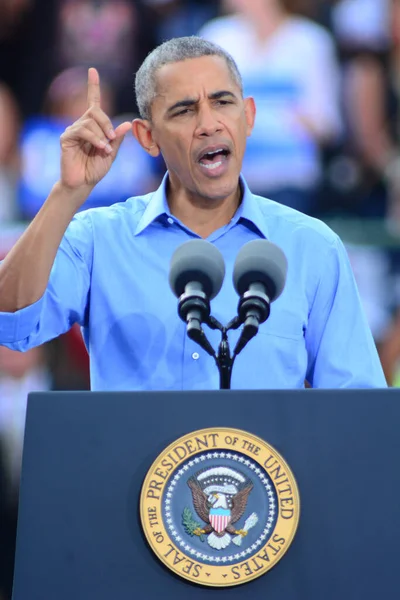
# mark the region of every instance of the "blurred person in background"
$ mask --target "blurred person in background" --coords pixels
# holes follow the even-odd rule
[[[345,122],[345,130],[342,147],[329,165],[330,179],[333,186],[333,193],[331,201],[331,212],[340,212],[361,217],[383,218],[387,215],[388,205],[388,193],[387,178],[395,153],[394,121],[393,66],[390,56],[390,20],[389,9],[394,0],[337,0],[332,9],[332,25],[337,41],[342,67],[342,99]]]
[[[155,30],[151,13],[145,1],[137,0],[58,0],[58,12],[55,30],[56,66],[59,70],[77,66],[85,67],[96,66],[113,87],[115,92],[115,105],[117,112],[130,112],[135,102],[132,86],[130,84],[132,73],[136,71],[144,58],[156,43]]]
[[[383,169],[386,176],[389,192],[389,208],[391,219],[391,227],[399,240],[400,226],[400,0],[390,0],[390,17],[392,40],[392,45],[388,67],[387,78],[380,70],[378,80],[387,84],[379,89],[376,82],[372,90],[380,101],[378,105],[380,109],[374,123],[374,133],[379,126],[390,151],[385,156],[387,162]],[[396,307],[392,323],[388,328],[380,349],[381,361],[388,381],[392,386],[400,387],[400,258],[400,250],[394,253],[395,268],[397,283]],[[391,101],[385,103],[385,90]],[[385,113],[384,106],[392,108]]]
[[[56,67],[54,67],[56,40],[55,26],[59,1],[45,2],[38,0],[0,0],[0,78],[11,88],[17,99],[23,118],[40,111],[44,91],[49,82]]]
[[[378,147],[382,152],[383,158],[381,163],[378,162],[382,179],[386,182],[388,198],[388,226],[400,241],[400,0],[389,0],[389,15],[391,39],[392,43],[386,70],[380,69],[378,64],[369,65],[369,72],[362,73],[369,86],[368,90],[375,102],[376,110],[370,118],[370,129],[364,137],[370,139],[368,132],[371,136],[378,134]],[[395,297],[393,301],[395,307],[393,319],[386,332],[379,349],[382,365],[389,384],[400,388],[400,250],[392,250],[395,278]]]
[[[340,51],[343,67],[343,103],[346,122],[346,140],[342,156],[338,155],[334,163],[333,190],[331,211],[363,218],[361,228],[365,219],[374,218],[377,224],[384,223],[395,239],[399,239],[400,223],[400,95],[400,0],[339,0],[333,10],[332,20]],[[357,252],[364,265],[359,274],[359,279],[365,280],[364,300],[367,304],[375,297],[372,319],[382,316],[374,333],[384,371],[389,385],[399,385],[400,347],[400,313],[398,308],[400,301],[399,289],[400,253],[394,246],[387,250],[376,247],[368,249],[359,248]]]
[[[195,35],[202,26],[210,19],[218,15],[219,9],[218,3],[214,0],[143,0],[144,4],[148,6],[151,14],[155,29],[156,43],[160,44],[165,41],[177,37]]]
[[[17,203],[17,184],[19,176],[19,149],[18,145],[20,125],[20,116],[18,107],[15,99],[11,91],[5,84],[0,82],[0,225],[13,220],[17,218],[18,214]]]
[[[132,74],[155,44],[154,29],[147,6],[140,0],[52,0],[47,2],[43,0],[1,0],[0,5],[0,77],[8,83],[16,95],[24,117],[40,114],[42,108],[44,95],[54,77],[62,71],[71,67],[93,65],[99,68],[115,89],[117,112],[130,112],[135,102],[131,81]],[[2,9],[4,5],[19,17],[13,19],[13,26],[8,26],[8,21],[2,21]]]
[[[257,117],[252,136],[249,140],[243,167],[243,172],[252,189],[257,193],[291,207],[310,214],[315,210],[315,198],[322,171],[321,149],[333,142],[341,133],[341,119],[339,107],[339,74],[334,44],[329,32],[313,21],[297,12],[300,7],[304,8],[306,3],[293,0],[224,0],[225,9],[233,14],[215,19],[207,24],[200,30],[199,35],[222,46],[233,56],[243,76],[245,93],[254,97],[257,105]],[[313,5],[308,4],[310,11]]]
[[[1,0],[0,5],[0,39],[9,38],[18,26],[23,16],[32,4],[34,0]]]
[[[64,70],[56,75],[46,91],[43,104],[43,113],[49,117],[62,120],[66,122],[71,123],[77,119],[85,109],[87,101],[87,69],[82,66],[75,66]],[[115,116],[116,108],[115,95],[113,87],[108,81],[107,77],[104,77],[104,91],[102,88],[102,101],[111,117]]]
[[[15,92],[18,86],[18,80],[21,80],[20,61],[25,52],[25,46],[23,42],[33,9],[38,0],[0,0],[0,80]]]

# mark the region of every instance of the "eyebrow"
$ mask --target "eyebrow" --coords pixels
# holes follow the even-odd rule
[[[167,109],[168,114],[172,112],[178,108],[193,106],[193,105],[198,104],[199,100],[198,98],[188,98],[177,102]],[[226,90],[222,90],[210,94],[207,99],[213,100],[217,100],[223,97],[230,97],[236,100],[236,97],[234,93],[230,91]]]

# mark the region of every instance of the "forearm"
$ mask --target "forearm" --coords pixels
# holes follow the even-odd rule
[[[76,190],[70,190],[57,183],[53,188],[48,198],[32,222],[15,245],[7,255],[0,267],[0,312],[14,312],[32,304],[42,297],[46,289],[56,254],[64,234],[75,213],[88,196],[92,188],[88,185]]]

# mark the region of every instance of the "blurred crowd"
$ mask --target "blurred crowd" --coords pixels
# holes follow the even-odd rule
[[[28,222],[34,217],[59,175],[59,137],[65,127],[85,112],[87,67],[97,66],[101,77],[103,110],[117,122],[137,116],[133,87],[134,73],[151,48],[169,38],[184,35],[200,35],[223,46],[233,55],[243,76],[245,93],[255,97],[257,108],[256,128],[249,141],[243,171],[252,191],[342,227],[359,288],[389,384],[397,384],[400,353],[400,0],[51,0],[0,0],[0,260],[6,253]],[[79,331],[73,328],[69,334],[22,355],[0,347],[0,600],[10,598],[18,490],[27,392],[34,391],[89,388],[88,359]],[[164,172],[163,161],[150,159],[139,147],[132,136],[127,136],[110,173],[96,188],[83,208],[110,204],[155,189]]]

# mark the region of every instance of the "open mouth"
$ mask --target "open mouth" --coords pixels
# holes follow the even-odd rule
[[[225,161],[227,160],[231,153],[229,149],[225,147],[217,147],[217,148],[203,152],[200,156],[199,160],[199,164],[204,168],[210,171],[215,170],[222,166]]]

